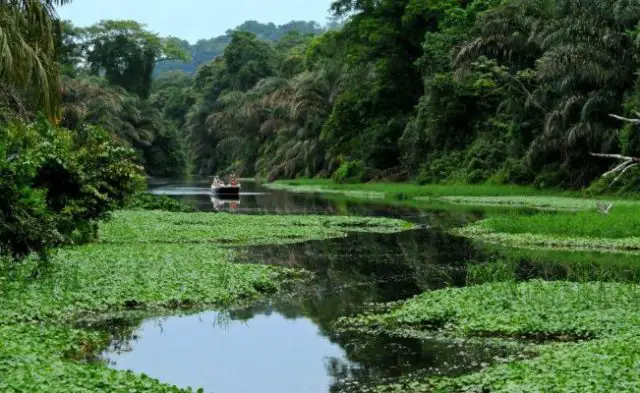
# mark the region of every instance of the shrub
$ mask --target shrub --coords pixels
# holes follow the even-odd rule
[[[95,222],[108,216],[109,211],[122,206],[127,197],[143,187],[142,168],[133,163],[134,151],[116,144],[107,132],[97,127],[87,127],[74,132],[54,127],[44,120],[31,124],[16,122],[0,127],[0,254],[19,259],[34,251],[44,256],[48,248],[64,243],[89,239],[97,233]]]
[[[337,183],[355,183],[364,181],[365,173],[365,168],[361,161],[357,160],[355,161],[346,161],[340,165],[340,167],[336,170],[332,176],[333,180]]]

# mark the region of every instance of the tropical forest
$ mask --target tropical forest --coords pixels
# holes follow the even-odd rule
[[[0,0],[0,393],[144,392],[149,393],[584,393],[640,392],[640,0],[326,0],[327,22],[295,19],[283,24],[249,18],[237,26],[217,26],[224,34],[202,33],[197,42],[155,31],[141,20],[100,18],[87,25],[63,18],[64,10],[86,0]]]

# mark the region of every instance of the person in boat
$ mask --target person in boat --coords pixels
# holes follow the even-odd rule
[[[223,185],[222,182],[218,176],[215,176],[213,182],[212,186],[215,188],[221,187]]]

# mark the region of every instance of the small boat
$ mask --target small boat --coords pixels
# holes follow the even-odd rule
[[[211,184],[211,188],[214,193],[218,195],[225,196],[238,196],[240,191],[241,186],[239,182],[236,180],[235,176],[231,176],[230,184],[225,184],[220,178],[216,176]]]

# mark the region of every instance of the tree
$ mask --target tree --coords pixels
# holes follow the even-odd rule
[[[1,0],[0,7],[0,82],[4,86],[21,89],[38,108],[43,110],[51,120],[56,118],[59,101],[59,72],[55,61],[57,52],[56,39],[61,33],[59,21],[55,12],[55,6],[67,4],[71,0]]]
[[[142,98],[148,98],[151,89],[153,70],[157,62],[177,59],[186,60],[189,56],[181,49],[179,40],[171,37],[163,38],[144,29],[144,25],[130,20],[104,21],[83,30],[83,46],[90,73],[94,75],[104,75],[111,84],[120,86]]]
[[[163,113],[150,102],[128,92],[121,87],[108,85],[107,81],[98,77],[88,78],[65,78],[65,91],[63,97],[63,108],[62,125],[73,130],[82,130],[91,125],[102,127],[110,131],[111,135],[122,143],[136,149],[138,162],[144,165],[148,174],[155,176],[180,176],[186,172],[186,146],[175,125],[163,117]]]

